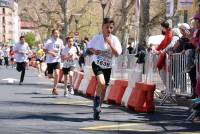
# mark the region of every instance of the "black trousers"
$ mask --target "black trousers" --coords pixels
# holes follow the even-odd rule
[[[4,57],[5,65],[8,66],[9,66],[9,64],[8,57]]]
[[[192,93],[195,97],[196,96],[195,89],[197,81],[196,78],[196,66],[192,68],[190,72],[188,72],[191,82]]]
[[[25,72],[26,68],[26,64],[28,63],[25,62],[17,62],[17,68],[16,68],[18,72],[21,72],[20,82],[23,82],[24,80]]]

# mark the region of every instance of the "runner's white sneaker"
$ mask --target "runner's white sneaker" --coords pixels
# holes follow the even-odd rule
[[[72,87],[69,92],[70,92],[71,95],[74,95],[74,91]]]
[[[64,92],[64,97],[65,97],[69,96],[69,92],[68,89],[65,89]]]

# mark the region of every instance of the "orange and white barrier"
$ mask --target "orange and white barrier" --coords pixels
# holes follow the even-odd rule
[[[79,71],[75,70],[73,75],[72,82],[74,84],[78,76],[78,72]]]
[[[83,94],[86,94],[87,89],[93,74],[93,72],[91,66],[84,66],[84,77],[80,84],[79,92]]]
[[[86,95],[90,97],[94,97],[95,95],[96,88],[97,84],[97,81],[95,76],[92,76],[91,80],[90,81],[86,91]]]
[[[142,80],[142,71],[143,67],[142,69],[143,65],[141,64],[136,64],[133,71],[133,69],[131,70],[129,70],[128,81],[128,87],[126,89],[124,94],[122,98],[122,106],[123,104],[126,108],[127,107],[128,101],[132,91],[134,89],[136,81],[137,82],[141,82]]]
[[[111,81],[109,87],[108,87],[106,92],[105,99],[106,101],[111,102],[110,95],[109,97],[110,92],[114,92],[110,89],[112,89],[112,87],[116,87],[116,88],[120,87],[118,90],[122,93],[118,93],[123,96],[120,96],[120,103],[118,99],[116,102],[113,103],[121,104],[123,100],[129,101],[128,100],[129,94],[131,93],[132,89],[132,83],[136,83],[134,82],[132,82],[133,77],[133,73],[131,76],[130,73],[131,72],[134,70],[136,63],[135,64],[136,60],[135,55],[122,55],[118,57],[114,60],[114,62],[112,70]],[[126,81],[124,86],[124,82],[120,83],[121,82],[117,83],[116,81]],[[125,87],[127,88],[123,89],[124,87]],[[121,87],[123,87],[122,89]],[[120,85],[121,84],[123,85]]]
[[[115,81],[115,80],[111,78],[110,80],[110,84],[109,85],[106,89],[105,98],[104,96],[104,101],[106,101],[107,103],[108,98],[111,88]]]
[[[34,67],[35,69],[37,66],[37,64],[35,60],[31,60],[30,62],[30,66]]]
[[[122,104],[121,103],[121,101],[125,91],[128,85],[128,80],[115,80],[113,85],[111,85],[111,87],[108,97],[108,101],[107,99],[108,103]]]
[[[92,61],[90,56],[86,56],[85,59],[84,73],[84,77],[80,84],[79,92],[85,95],[86,93],[86,91],[88,87],[90,81],[93,74],[93,71],[91,66],[92,62],[91,64]]]
[[[78,90],[81,82],[83,78],[84,75],[83,72],[79,72],[78,70],[78,74],[75,81],[73,85],[73,89],[76,90]]]
[[[128,102],[128,106],[130,109],[134,109],[134,111],[141,112],[154,112],[155,108],[154,101],[153,103],[154,97],[154,92],[156,87],[155,84],[150,84],[139,82],[141,83],[137,82],[135,86],[135,88],[132,92]]]

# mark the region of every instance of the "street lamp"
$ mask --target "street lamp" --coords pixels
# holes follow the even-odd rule
[[[79,18],[82,14],[73,14],[73,15],[75,19],[76,29],[76,33],[78,30]]]
[[[78,26],[79,20],[75,18],[76,28],[76,33],[78,29]]]
[[[104,20],[105,15],[104,11],[106,6],[108,2],[108,0],[101,0],[101,4],[103,11],[103,18]]]

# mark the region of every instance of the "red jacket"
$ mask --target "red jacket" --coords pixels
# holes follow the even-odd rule
[[[168,43],[169,45],[172,39],[173,35],[171,28],[170,30],[169,28],[166,32],[165,37],[158,47],[155,49],[158,51],[165,49],[168,45]]]

